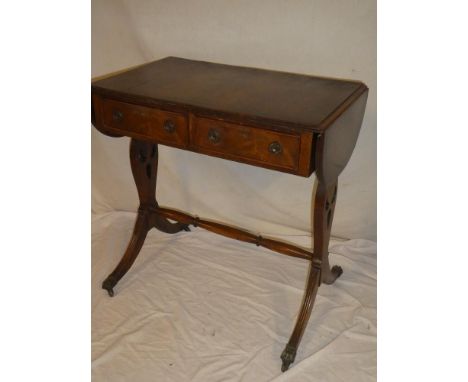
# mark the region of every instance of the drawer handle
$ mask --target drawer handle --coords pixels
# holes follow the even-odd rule
[[[169,133],[173,133],[174,132],[176,127],[174,122],[171,120],[166,120],[163,125],[164,130]]]
[[[213,143],[217,143],[219,142],[221,137],[220,138],[220,133],[219,131],[214,129],[210,129],[208,133],[208,137],[209,141]]]
[[[270,144],[268,149],[271,154],[277,155],[281,153],[282,151],[282,147],[280,143],[276,141],[275,141]]]
[[[112,115],[112,117],[115,122],[121,122],[123,119],[123,113],[119,110],[113,110]]]

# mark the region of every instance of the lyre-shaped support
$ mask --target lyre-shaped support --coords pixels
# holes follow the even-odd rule
[[[328,187],[319,181],[315,196],[314,205],[314,243],[313,258],[311,263],[306,287],[303,300],[293,332],[281,356],[282,362],[282,371],[285,372],[294,361],[298,347],[307,324],[314,304],[318,288],[321,282],[328,284],[332,284],[343,272],[340,266],[335,266],[330,270],[328,255],[328,247],[337,194],[337,184],[335,183]]]
[[[110,275],[106,278],[102,285],[103,289],[107,290],[110,296],[114,295],[113,288],[118,282],[128,271],[136,259],[142,247],[149,230],[154,227],[163,232],[172,234],[184,230],[189,231],[188,225],[180,223],[172,223],[164,217],[157,213],[158,206],[155,195],[156,189],[158,158],[158,148],[157,144],[132,139],[130,145],[130,158],[132,171],[138,192],[140,203],[138,214],[130,242],[120,262]]]

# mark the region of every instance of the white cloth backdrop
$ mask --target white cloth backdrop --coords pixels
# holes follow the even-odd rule
[[[304,262],[217,236],[201,230],[169,236],[153,230],[133,268],[117,287],[117,297],[109,299],[98,286],[121,257],[130,236],[138,200],[128,160],[129,139],[105,137],[92,128],[93,279],[93,381],[264,381],[275,380],[365,381],[375,380],[375,299],[376,181],[376,22],[374,1],[282,0],[194,1],[170,0],[92,0],[92,76],[97,76],[171,55],[223,63],[362,80],[370,87],[370,93],[362,130],[354,153],[340,180],[333,230],[334,237],[355,240],[331,243],[332,258],[344,266],[345,273],[334,286],[321,286],[313,314],[294,367],[281,377],[279,355],[290,334],[301,301],[307,270]],[[314,177],[307,179],[160,146],[157,198],[161,205],[174,207],[208,218],[244,227],[256,232],[273,236],[284,235],[289,240],[310,247],[311,207]]]
[[[376,243],[366,240],[332,241],[330,260],[343,266],[344,272],[333,286],[322,285],[319,289],[314,308],[295,361],[288,372],[282,374],[280,355],[291,334],[302,299],[308,270],[308,261],[292,258],[195,228],[191,231],[168,235],[155,230],[150,231],[143,249],[133,267],[115,288],[115,295],[112,299],[98,286],[118,262],[130,237],[136,214],[127,211],[96,215],[93,221],[92,326],[92,373],[94,382],[193,382],[257,382],[276,381],[365,382],[376,381]],[[310,246],[310,236],[291,236],[285,238],[301,246]]]

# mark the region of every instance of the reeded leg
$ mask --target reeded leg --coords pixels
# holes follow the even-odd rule
[[[128,271],[136,259],[143,245],[145,239],[149,230],[154,227],[166,233],[176,233],[182,230],[189,230],[188,225],[179,223],[172,223],[162,216],[158,215],[157,210],[158,205],[155,196],[157,175],[158,155],[158,149],[156,144],[136,140],[132,138],[130,146],[130,158],[132,171],[138,192],[140,202],[140,206],[132,237],[125,253],[118,265],[102,284],[102,288],[108,291],[110,296],[114,295],[113,289],[116,284]]]
[[[318,288],[321,282],[328,284],[332,284],[342,273],[341,267],[335,266],[330,270],[328,255],[328,247],[337,193],[337,187],[336,183],[328,187],[319,182],[316,193],[314,203],[314,258],[311,264],[306,288],[304,298],[293,332],[287,345],[281,356],[282,362],[282,372],[286,371],[295,359],[296,353],[304,331],[307,325],[315,300]]]
[[[102,288],[106,290],[111,298],[114,294],[113,288],[117,283],[126,273],[130,268],[136,259],[143,245],[145,239],[150,228],[148,222],[148,212],[143,210],[139,210],[133,233],[125,253],[118,265],[114,270],[105,280],[102,284]]]
[[[282,366],[281,370],[284,372],[289,369],[290,364],[294,362],[297,350],[304,331],[309,319],[315,300],[319,284],[320,275],[320,271],[311,263],[304,299],[300,311],[292,334],[286,347],[281,355],[282,362]]]

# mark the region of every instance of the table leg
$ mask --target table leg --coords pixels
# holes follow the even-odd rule
[[[140,203],[137,218],[132,236],[125,253],[117,266],[114,270],[105,280],[102,284],[102,288],[108,291],[110,296],[114,295],[113,288],[118,282],[128,271],[136,259],[142,247],[149,230],[154,227],[166,233],[174,233],[184,230],[189,230],[188,225],[179,223],[172,223],[168,220],[156,212],[158,206],[155,195],[157,177],[158,155],[158,149],[157,144],[132,139],[130,146],[130,157],[132,172],[138,192]]]
[[[328,248],[337,194],[337,184],[335,183],[327,187],[323,183],[319,181],[315,196],[314,205],[314,250],[303,301],[293,332],[281,356],[282,362],[282,372],[286,371],[295,359],[296,353],[304,331],[307,325],[315,300],[318,288],[321,282],[328,284],[332,284],[343,272],[340,266],[335,266],[330,269],[328,254]]]
[[[335,281],[343,272],[342,268],[336,265],[330,268],[329,259],[329,254],[328,249],[333,219],[337,196],[337,184],[336,182],[327,188],[320,181],[317,188],[314,215],[314,258],[319,259],[321,264],[321,282],[328,284],[333,284]]]

